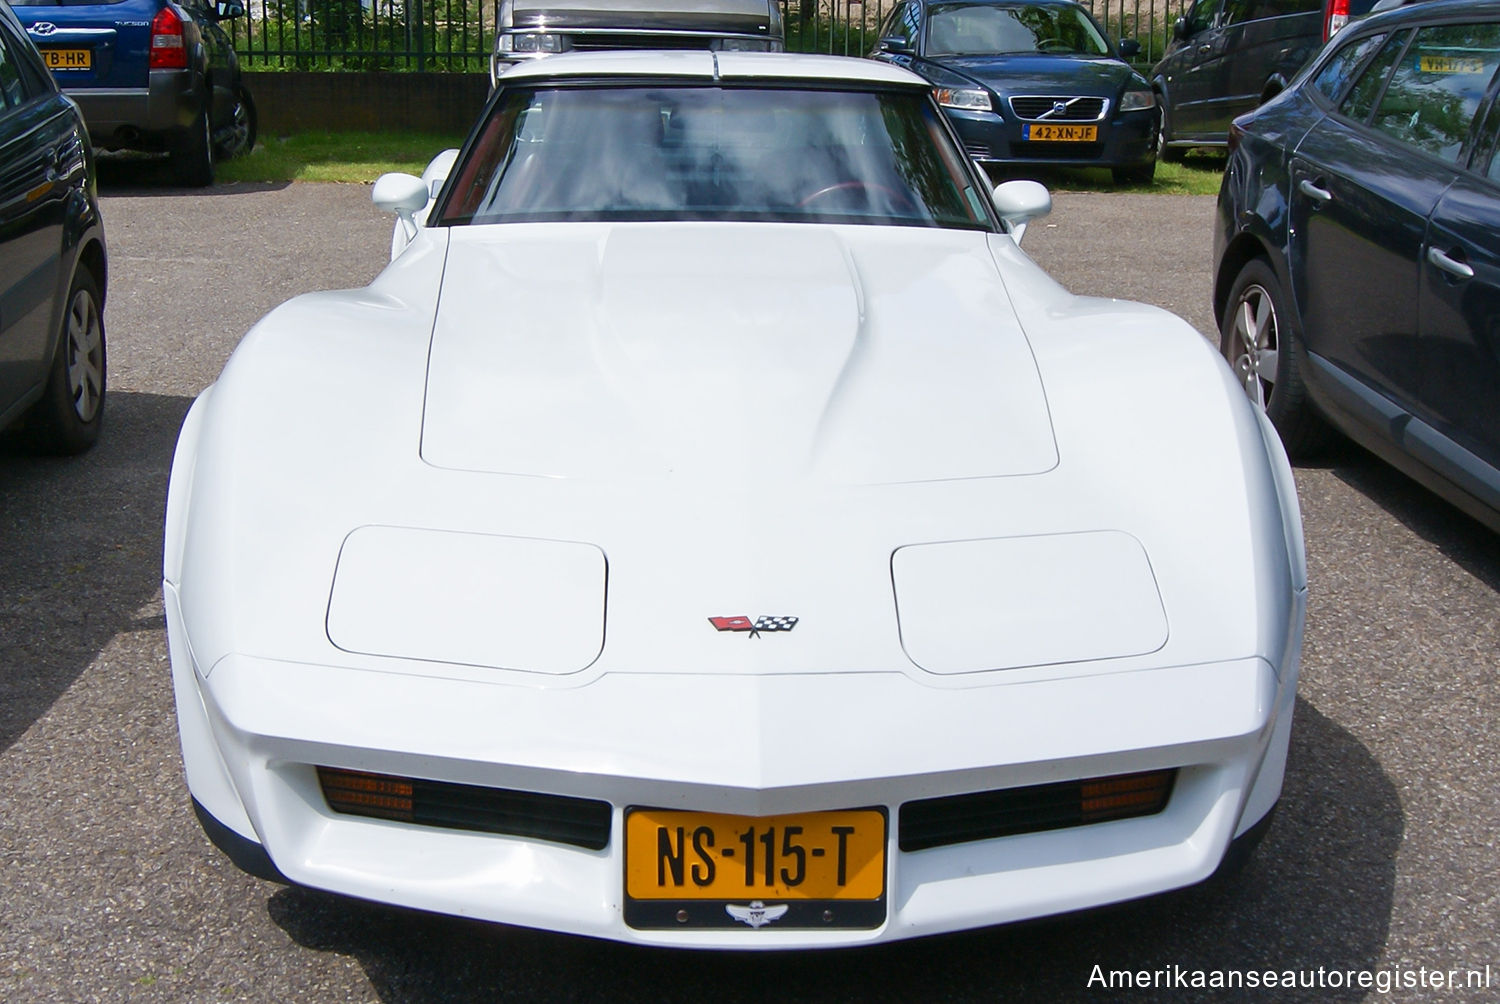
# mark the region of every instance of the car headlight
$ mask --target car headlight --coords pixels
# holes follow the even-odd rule
[[[759,39],[733,38],[714,39],[710,44],[711,49],[717,51],[725,51],[762,52],[771,51],[771,44],[769,40]]]
[[[497,44],[499,51],[522,53],[558,53],[568,50],[571,46],[567,36],[554,33],[529,32],[501,35]]]
[[[989,95],[984,90],[955,88],[935,88],[934,94],[939,104],[945,107],[973,111],[993,111]]]
[[[1133,111],[1149,109],[1156,106],[1156,100],[1154,92],[1148,89],[1126,91],[1123,95],[1120,106],[1121,111]]]

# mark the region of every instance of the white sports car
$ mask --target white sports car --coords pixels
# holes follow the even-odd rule
[[[387,175],[374,198],[399,216],[393,263],[366,289],[299,296],[259,321],[185,420],[173,467],[166,522],[165,607],[188,788],[212,840],[251,873],[390,904],[660,946],[766,949],[850,945],[995,924],[1143,896],[1200,881],[1254,846],[1282,789],[1305,608],[1305,564],[1293,477],[1274,433],[1209,343],[1177,317],[1144,305],[1071,296],[1017,247],[1024,225],[1051,206],[1040,185],[1012,181],[990,193],[920,78],[874,61],[686,51],[560,56],[508,72],[462,152],[437,158],[426,179]]]

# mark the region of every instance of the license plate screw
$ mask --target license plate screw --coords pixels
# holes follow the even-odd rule
[[[679,909],[676,914],[675,917],[678,923],[683,924],[687,923],[689,919],[689,912],[685,909]]]
[[[830,909],[824,909],[822,916],[822,920],[826,923],[832,923],[834,919],[834,912]]]

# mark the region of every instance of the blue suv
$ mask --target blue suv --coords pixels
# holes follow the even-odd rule
[[[183,185],[202,186],[213,182],[213,160],[229,158],[253,147],[256,129],[255,107],[243,82],[233,44],[218,22],[245,15],[239,0],[209,4],[204,0],[11,0],[12,6],[61,87],[81,107],[94,145],[99,148],[168,152],[174,178]]]

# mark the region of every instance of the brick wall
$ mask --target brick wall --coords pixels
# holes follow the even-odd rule
[[[471,127],[489,94],[488,75],[447,73],[271,72],[246,72],[244,78],[257,107],[260,133],[267,137],[303,131],[340,129],[367,131],[395,130],[428,132],[463,133]]]

